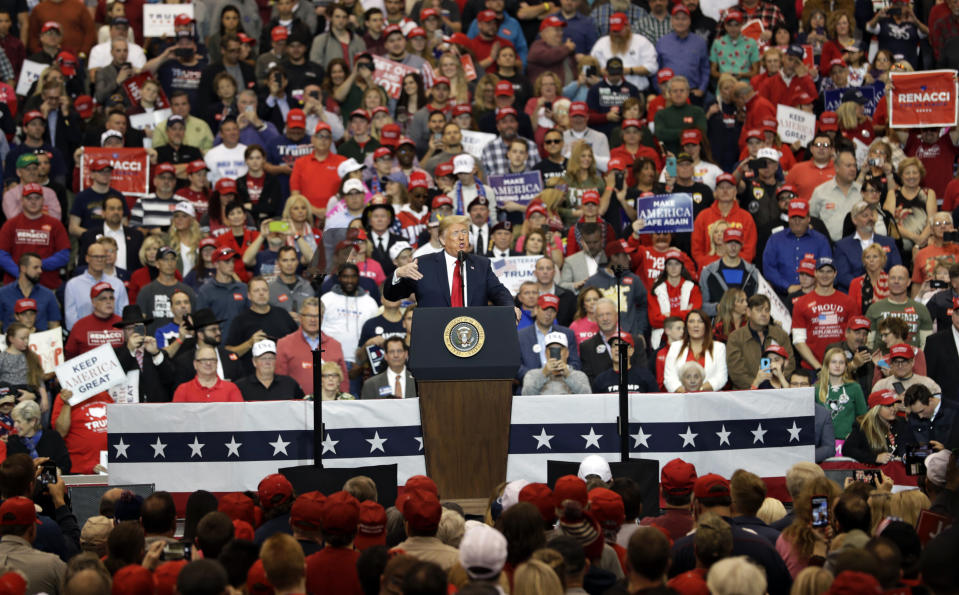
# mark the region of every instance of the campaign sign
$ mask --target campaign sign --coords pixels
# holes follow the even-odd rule
[[[143,12],[143,37],[162,37],[175,35],[174,22],[176,16],[184,14],[194,19],[194,4],[187,3],[185,4],[144,4],[142,8]]]
[[[138,196],[146,195],[149,190],[149,158],[144,148],[116,148],[84,147],[81,165],[81,187],[88,188],[93,184],[90,178],[90,167],[95,159],[105,157],[109,159],[113,168],[111,186],[125,195]]]
[[[778,125],[777,132],[783,143],[791,145],[794,141],[798,141],[804,146],[811,142],[815,136],[817,120],[815,114],[807,112],[785,105],[779,104],[777,108],[777,121]]]
[[[932,71],[890,73],[891,87],[889,102],[890,108],[890,127],[951,127],[957,124],[957,95],[959,88],[956,70],[936,70]]]
[[[952,519],[946,516],[932,512],[928,510],[922,510],[919,515],[917,522],[917,532],[920,542],[924,545],[948,529],[952,526]]]
[[[501,258],[491,259],[491,267],[494,273],[502,284],[515,296],[518,292],[521,285],[527,281],[535,281],[535,269],[536,263],[542,256],[512,256]]]
[[[496,134],[475,131],[461,130],[462,139],[461,143],[464,151],[478,160],[481,158],[482,151],[492,140],[496,138]]]
[[[121,85],[132,106],[139,106],[141,98],[141,89],[147,80],[155,80],[150,72],[144,72],[127,78]],[[155,107],[159,109],[171,107],[161,86],[159,87]]]
[[[406,74],[418,72],[417,70],[409,66],[381,57],[377,55],[373,55],[374,66],[375,70],[372,76],[374,83],[384,89],[388,96],[394,99],[398,99],[402,90],[402,80]]]
[[[63,342],[63,333],[61,328],[56,328],[45,331],[36,332],[29,335],[28,340],[29,348],[40,358],[42,369],[44,374],[53,373],[56,367],[64,361]],[[5,335],[0,335],[0,351],[5,351],[7,346],[6,343]]]
[[[533,172],[502,174],[489,176],[489,185],[494,189],[497,202],[503,202],[512,201],[522,205],[526,205],[543,191],[542,173],[538,171]]]
[[[460,54],[460,61],[464,69],[467,80],[471,81],[476,80],[478,76],[473,60],[469,54]]]
[[[637,199],[637,218],[645,220],[645,225],[640,233],[661,233],[692,232],[694,220],[692,196],[686,192],[673,194],[659,195]]]
[[[21,72],[15,90],[16,94],[20,96],[26,96],[34,82],[38,80],[43,71],[48,65],[29,60],[24,60],[21,68]]]
[[[861,91],[867,102],[864,106],[864,111],[867,116],[872,117],[879,101],[885,93],[882,83],[871,85],[864,85],[857,88]],[[835,111],[841,105],[842,96],[848,91],[857,87],[845,87],[847,88],[828,90],[823,93],[824,107],[826,111]]]
[[[84,353],[59,365],[55,370],[56,376],[62,388],[72,391],[73,395],[68,402],[72,406],[112,387],[125,382],[126,375],[119,362],[111,345],[106,344]]]

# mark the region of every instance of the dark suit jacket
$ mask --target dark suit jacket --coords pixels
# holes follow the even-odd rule
[[[169,356],[164,353],[163,359],[158,366],[154,364],[150,354],[144,352],[143,367],[140,374],[138,386],[139,402],[144,403],[160,403],[171,402],[175,387],[171,382],[175,374],[175,367]],[[138,369],[137,361],[124,344],[114,349],[116,356],[124,371],[127,372]]]
[[[264,185],[258,202],[254,207],[252,213],[257,223],[267,218],[281,218],[285,202],[279,178],[269,174],[264,174]],[[236,180],[238,191],[237,196],[241,203],[250,202],[247,186],[247,178],[245,174]]]
[[[579,353],[582,364],[582,371],[587,374],[591,382],[601,373],[608,369],[612,368],[612,359],[600,333],[596,334],[579,345]],[[645,341],[643,337],[634,335],[636,346],[631,365],[635,367],[646,367],[645,348]]]
[[[123,226],[123,230],[126,241],[126,261],[116,263],[117,267],[122,268],[128,271],[133,271],[142,267],[138,254],[144,239],[142,232],[138,229],[127,226]],[[103,232],[104,222],[102,221],[95,221],[79,239],[78,262],[85,263],[85,257],[87,250],[97,239]]]
[[[852,235],[843,238],[836,243],[833,249],[833,257],[837,270],[836,287],[845,292],[848,292],[851,281],[856,277],[864,273],[864,266],[862,262],[862,248],[859,238]],[[887,252],[887,261],[884,269],[888,272],[894,266],[901,264],[900,254],[892,238],[874,233],[873,240]]]
[[[927,338],[924,350],[927,368],[926,375],[936,382],[943,390],[943,400],[956,402],[959,397],[959,357],[953,336],[951,321],[948,326]]]
[[[536,335],[536,328],[535,323],[520,330],[518,334],[521,358],[521,364],[517,373],[517,378],[521,381],[528,370],[542,368]],[[556,332],[561,332],[566,335],[569,346],[567,362],[570,367],[577,370],[582,368],[574,333],[567,327],[554,323],[552,330]]]
[[[377,245],[375,236],[370,232],[368,232],[368,238],[373,247],[371,257],[380,264],[386,277],[388,283],[396,267],[389,256],[389,248],[398,242],[405,241],[405,239],[391,232],[387,236],[386,248],[380,249]]]
[[[909,414],[907,420],[916,441],[921,444],[934,440],[943,444],[946,449],[953,450],[959,447],[959,408],[953,402],[943,399],[933,420],[922,419],[914,414]]]
[[[575,317],[577,305],[577,294],[554,283],[554,293],[559,299],[559,308],[557,313],[556,322],[561,325],[569,327]],[[522,308],[518,300],[518,295],[514,300],[514,306]]]
[[[195,343],[192,348],[187,350],[181,347],[174,359],[176,383],[174,387],[191,380],[197,375],[193,364],[195,349]],[[236,382],[247,375],[240,357],[228,351],[221,345],[217,349],[223,367],[225,379]]]
[[[445,252],[439,252],[418,258],[418,268],[424,279],[417,281],[404,278],[394,285],[389,277],[384,284],[383,291],[385,298],[394,301],[399,301],[414,293],[419,307],[449,307],[451,290],[446,267]],[[466,262],[467,306],[485,306],[489,301],[498,306],[513,306],[513,297],[492,271],[490,260],[484,257],[468,254]]]
[[[202,73],[197,93],[196,100],[198,105],[211,105],[219,100],[215,93],[213,82],[216,76],[221,72],[226,71],[222,61],[207,65]],[[256,85],[255,72],[253,67],[246,63],[241,61],[239,65],[244,81],[244,87],[237,89],[237,93],[246,89],[254,89]]]
[[[392,398],[393,391],[393,387],[388,384],[388,376],[386,371],[369,378],[362,384],[361,399],[371,399]],[[404,398],[417,398],[415,380],[407,368],[405,376],[406,382]],[[390,392],[388,397],[380,393],[380,388],[389,388]]]

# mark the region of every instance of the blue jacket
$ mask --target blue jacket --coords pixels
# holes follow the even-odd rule
[[[671,31],[659,39],[655,44],[660,68],[668,67],[672,69],[676,75],[681,75],[687,77],[691,89],[708,90],[710,75],[709,50],[703,38],[691,32],[687,35],[685,39],[681,39],[675,32]]]
[[[590,16],[577,12],[573,17],[568,19],[561,13],[555,15],[567,24],[565,28],[563,36],[564,40],[571,39],[576,44],[575,53],[589,54],[593,46],[598,39],[597,30],[593,20]]]
[[[527,61],[528,47],[527,42],[520,24],[515,18],[504,12],[502,15],[503,19],[497,34],[499,36],[510,41],[515,48],[519,58],[524,66]],[[473,20],[467,32],[467,36],[472,39],[477,37],[478,33],[478,20]]]
[[[856,277],[864,274],[865,270],[862,261],[862,250],[860,241],[855,234],[841,239],[834,246],[833,258],[837,271],[836,287],[847,294],[852,280]],[[873,238],[876,243],[882,246],[887,254],[887,260],[885,266],[886,273],[894,266],[901,264],[901,258],[893,239],[887,236],[874,234]]]
[[[788,227],[771,236],[767,242],[763,254],[763,275],[779,293],[785,293],[789,285],[798,284],[798,266],[801,260],[807,255],[811,255],[816,259],[832,256],[829,241],[824,235],[810,228],[802,237],[797,238]]]
[[[521,364],[516,377],[521,380],[529,370],[542,368],[541,355],[546,345],[539,345],[536,332],[537,328],[535,323],[521,330],[518,334],[521,358]],[[571,329],[554,323],[551,329],[555,332],[561,332],[566,335],[569,346],[567,362],[570,367],[577,370],[582,370],[582,365],[579,357],[574,333]]]
[[[418,270],[424,277],[418,281],[404,278],[394,285],[391,278],[383,283],[383,294],[388,300],[399,301],[407,298],[410,294],[415,293],[418,307],[450,307],[450,288],[445,259],[445,252],[438,252],[418,258]],[[491,301],[494,305],[513,307],[513,297],[492,271],[490,259],[468,253],[466,285],[467,287],[466,306],[484,306]]]

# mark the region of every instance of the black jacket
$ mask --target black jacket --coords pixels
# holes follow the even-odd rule
[[[582,371],[587,374],[591,383],[603,372],[612,368],[612,362],[609,351],[599,332],[592,337],[581,343],[579,347],[580,357],[582,364]],[[631,369],[637,367],[646,367],[645,340],[642,336],[634,336],[636,347],[631,364]]]
[[[920,443],[926,443],[932,440],[942,443],[946,448],[951,450],[959,447],[959,406],[943,398],[938,412],[932,420],[922,419],[912,413],[907,418],[915,440]]]
[[[221,61],[208,65],[202,72],[196,98],[198,105],[210,105],[219,101],[219,97],[216,95],[213,83],[216,76],[226,69]],[[253,67],[244,62],[239,62],[238,64],[244,79],[242,88],[237,88],[237,93],[246,89],[254,89],[256,85],[255,72]]]
[[[71,473],[72,464],[67,447],[62,437],[52,428],[44,428],[36,447],[38,456],[50,458],[57,466],[63,475]],[[8,438],[7,445],[7,456],[20,453],[31,454],[19,435],[10,434]]]
[[[269,218],[278,219],[282,217],[282,212],[285,205],[281,184],[277,177],[269,174],[264,174],[264,183],[258,203],[252,209],[252,215],[258,224],[265,219]],[[237,197],[242,204],[251,203],[247,187],[248,176],[244,175],[237,179]]]
[[[136,270],[141,267],[138,254],[144,239],[142,232],[138,229],[127,226],[123,226],[123,230],[126,242],[126,261],[116,263],[117,267],[132,271]],[[80,237],[79,242],[78,258],[81,263],[85,262],[85,256],[88,249],[103,233],[104,222],[102,220],[93,222],[85,233]]]
[[[148,353],[144,352],[143,361],[143,366],[141,370],[138,385],[138,397],[140,403],[165,403],[171,401],[175,387],[172,383],[175,373],[175,367],[169,356],[164,353],[162,360],[159,365],[154,364],[153,357]],[[124,344],[114,348],[118,361],[125,372],[132,371],[138,369],[137,361]]]
[[[943,401],[957,402],[959,398],[959,358],[953,333],[951,320],[944,327],[940,325],[941,330],[927,338],[924,350],[927,367],[926,375],[936,382],[943,391]]]
[[[858,422],[854,422],[852,429],[844,442],[842,451],[844,456],[852,458],[863,464],[876,464],[876,457],[887,450],[877,451],[871,447],[864,432],[862,431]],[[899,457],[903,456],[908,449],[916,443],[912,430],[906,420],[897,417],[891,424],[891,429],[894,436],[896,445],[892,455]]]
[[[173,364],[175,368],[175,386],[191,380],[196,376],[194,361],[195,345],[190,349],[180,349],[174,359]],[[240,358],[235,354],[228,351],[222,346],[217,347],[218,355],[222,364],[225,379],[235,383],[247,375]]]

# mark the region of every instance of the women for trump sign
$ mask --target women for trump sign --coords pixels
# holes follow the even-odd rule
[[[903,128],[914,127],[934,127],[955,126],[957,122],[957,93],[959,89],[956,70],[936,70],[932,71],[891,73],[889,94],[890,126]]]

